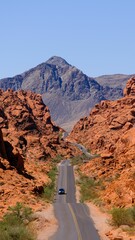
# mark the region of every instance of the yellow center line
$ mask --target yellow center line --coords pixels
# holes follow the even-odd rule
[[[65,188],[67,194],[67,167],[66,165],[65,174]],[[66,204],[66,193],[64,196],[64,201]]]
[[[81,234],[77,220],[74,212],[72,207],[70,203],[68,203],[68,206],[72,215],[76,229],[78,237],[78,240],[82,240],[82,238]]]

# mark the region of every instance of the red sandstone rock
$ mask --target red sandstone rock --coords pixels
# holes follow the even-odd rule
[[[93,153],[97,153],[102,156],[92,160],[90,162],[82,166],[82,171],[88,175],[95,178],[101,178],[105,183],[105,189],[101,195],[106,205],[110,206],[130,206],[134,204],[135,194],[134,179],[135,181],[135,78],[131,78],[127,83],[124,93],[125,97],[116,101],[102,101],[94,107],[94,108],[90,113],[89,117],[81,119],[75,126],[73,130],[70,135],[69,139],[74,140],[85,145],[87,149],[90,149]]]
[[[43,102],[41,96],[30,92],[22,91],[14,92],[10,89],[5,92],[0,89],[0,217],[5,213],[9,205],[14,205],[18,202],[22,202],[29,205],[35,209],[39,208],[43,203],[42,199],[37,198],[33,191],[35,189],[36,193],[42,191],[46,183],[50,181],[47,176],[47,174],[50,169],[51,163],[51,159],[57,155],[60,154],[66,157],[71,156],[74,148],[74,152],[76,151],[74,147],[64,141],[60,141],[60,135],[63,130],[52,123],[50,113],[48,107]]]
[[[133,95],[131,96],[135,95],[135,77],[131,77],[133,78],[129,79],[126,85],[126,88],[124,90],[124,96],[129,96]]]

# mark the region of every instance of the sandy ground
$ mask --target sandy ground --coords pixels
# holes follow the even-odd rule
[[[107,240],[111,239],[107,237],[106,234],[107,233],[111,231],[112,229],[112,228],[109,224],[108,222],[110,218],[110,216],[105,213],[101,212],[98,207],[97,208],[94,204],[90,203],[87,203],[87,205],[89,209],[90,215],[94,223],[95,227],[97,230],[102,240]]]
[[[34,221],[34,225],[36,230],[37,236],[37,240],[47,240],[52,236],[53,236],[56,231],[57,231],[58,225],[57,221],[54,215],[53,205],[52,204],[48,204],[48,207],[42,211],[37,212],[34,214],[34,218],[37,219]]]

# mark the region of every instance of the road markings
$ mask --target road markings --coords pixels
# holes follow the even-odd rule
[[[68,206],[72,215],[76,229],[78,237],[78,240],[82,240],[82,238],[81,234],[77,220],[74,212],[72,207],[70,203],[68,203]]]
[[[66,203],[66,199],[67,189],[67,166],[65,166],[65,188],[66,194],[64,196],[64,203]]]

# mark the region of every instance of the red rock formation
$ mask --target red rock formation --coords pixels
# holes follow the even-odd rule
[[[20,153],[23,153],[30,158],[45,159],[48,157],[53,157],[61,153],[66,155],[65,147],[61,143],[60,145],[59,137],[62,131],[63,130],[56,126],[52,123],[50,113],[48,107],[44,104],[40,95],[39,94],[35,94],[31,92],[26,92],[22,90],[18,92],[14,92],[10,89],[4,93],[1,89],[0,96],[0,128],[2,128],[3,133],[5,141],[7,141],[14,147],[18,149]]]
[[[43,204],[42,200],[37,199],[35,195],[34,196],[35,189],[41,189],[49,180],[46,173],[50,170],[51,158],[55,157],[58,153],[68,157],[72,154],[73,145],[72,147],[67,143],[63,141],[60,141],[60,136],[63,130],[56,126],[52,123],[50,113],[48,107],[44,104],[40,95],[29,92],[22,91],[14,92],[10,89],[5,92],[0,89],[0,217],[5,212],[9,205],[16,204],[16,202],[24,202],[32,207],[36,209]]]
[[[124,96],[134,96],[135,94],[135,77],[131,77],[133,78],[129,79],[126,85],[126,88],[124,90]]]
[[[3,135],[1,129],[0,130],[0,155],[5,158],[7,158],[7,156],[4,142],[3,137]]]
[[[83,166],[82,169],[85,173],[95,178],[100,178],[105,181],[106,189],[103,194],[102,197],[106,203],[110,205],[124,206],[131,205],[135,203],[135,187],[134,183],[135,175],[135,111],[135,78],[131,78],[127,83],[127,85],[124,91],[124,97],[116,101],[102,101],[94,107],[89,116],[82,119],[76,124],[72,132],[71,131],[70,139],[75,139],[73,140],[83,144],[94,153],[98,153],[101,157],[93,160]]]

